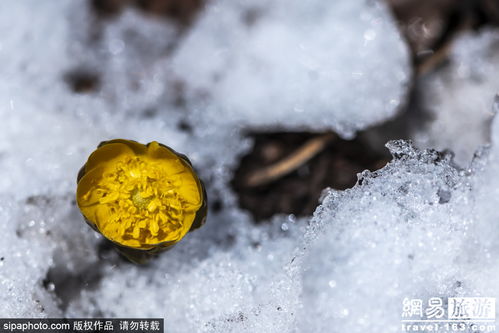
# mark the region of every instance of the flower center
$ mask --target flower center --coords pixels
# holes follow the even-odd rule
[[[146,197],[146,194],[141,192],[137,187],[132,191],[131,196],[130,198],[137,209],[147,209],[148,204],[152,201],[152,197]]]
[[[98,205],[103,207],[97,217],[96,223],[103,234],[107,237],[124,245],[135,246],[143,244],[156,244],[181,233],[184,213],[184,201],[178,194],[178,189],[182,184],[183,173],[173,174],[167,174],[165,170],[164,161],[151,159],[145,156],[126,156],[121,160],[115,163],[112,168],[108,169],[96,185],[83,197],[88,199],[92,197],[97,198]]]

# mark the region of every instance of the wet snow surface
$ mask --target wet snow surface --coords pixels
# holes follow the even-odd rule
[[[248,214],[238,209],[228,183],[238,159],[252,144],[241,135],[244,129],[278,126],[284,129],[332,129],[344,137],[352,137],[359,130],[393,117],[405,99],[411,74],[408,53],[386,8],[376,1],[220,1],[209,5],[180,37],[176,27],[129,10],[117,18],[99,23],[100,35],[91,37],[97,23],[82,1],[56,0],[48,2],[12,1],[0,4],[0,30],[7,32],[0,39],[0,217],[0,312],[3,317],[44,316],[163,317],[168,332],[399,332],[403,297],[468,296],[499,297],[497,277],[499,270],[499,211],[499,121],[492,124],[490,149],[479,149],[489,138],[481,131],[491,120],[498,80],[491,69],[499,60],[489,49],[498,46],[493,32],[465,36],[458,46],[452,71],[430,79],[435,86],[451,74],[457,87],[441,85],[427,101],[439,116],[414,141],[438,148],[452,148],[466,156],[480,150],[471,167],[457,169],[450,155],[416,148],[404,140],[387,143],[394,159],[382,170],[360,174],[357,186],[345,191],[328,191],[313,217],[276,216],[267,223],[255,225]],[[211,213],[206,225],[148,266],[134,266],[119,259],[82,220],[74,201],[76,173],[99,141],[118,137],[146,142],[158,140],[188,155],[207,184],[208,197],[223,200],[223,210]],[[98,76],[98,89],[85,94],[74,93],[67,84],[67,74],[85,70]],[[468,103],[462,104],[445,96],[456,92]],[[474,125],[467,127],[464,121],[476,113]],[[191,132],[181,129],[188,122]],[[438,129],[448,124],[449,132]]]

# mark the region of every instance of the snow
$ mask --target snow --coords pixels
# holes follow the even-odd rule
[[[239,1],[227,0],[214,2],[207,9],[175,53],[172,60],[174,74],[186,82],[188,99],[193,108],[216,108],[217,114],[216,119],[252,127],[264,127],[278,126],[294,129],[332,129],[344,137],[352,137],[355,132],[394,116],[406,94],[410,75],[407,47],[394,27],[394,22],[381,2],[375,1],[337,1],[325,3],[318,0],[289,2],[280,0],[269,3],[265,1]],[[250,21],[240,19],[249,16],[254,18]],[[384,54],[376,58],[375,54]],[[384,52],[388,48],[392,51]]]
[[[34,0],[1,3],[0,28],[10,32],[0,38],[0,174],[0,289],[0,313],[5,317],[115,317],[164,317],[167,332],[382,332],[399,331],[402,298],[462,295],[499,297],[499,290],[494,279],[499,268],[495,258],[499,248],[496,226],[498,201],[499,121],[493,123],[490,148],[480,150],[471,168],[458,169],[449,155],[420,150],[401,140],[387,144],[395,158],[382,170],[360,174],[357,186],[342,192],[328,190],[312,219],[276,215],[268,223],[254,224],[249,215],[237,207],[235,196],[227,185],[238,159],[252,144],[243,135],[243,130],[256,127],[262,130],[277,126],[290,130],[305,128],[335,130],[344,137],[394,116],[404,99],[411,74],[406,49],[386,8],[376,1],[274,1],[222,1],[210,4],[190,29],[181,35],[174,25],[149,18],[129,9],[112,21],[95,23],[83,2],[56,0],[42,6]],[[189,156],[207,185],[208,197],[221,199],[224,209],[209,214],[207,224],[147,266],[136,266],[122,261],[102,243],[101,238],[84,223],[74,202],[75,180],[79,168],[100,141],[119,137],[146,142],[158,140]],[[471,90],[469,82],[476,72],[488,88],[495,84],[490,73],[495,63],[486,57],[495,37],[486,33],[467,37],[454,56],[464,69],[478,53],[483,60],[464,73],[462,92]],[[99,90],[79,95],[68,87],[65,76],[76,68],[99,73]],[[461,108],[465,112],[490,113],[494,92],[487,90]],[[461,116],[445,118],[457,130],[436,138],[437,128],[426,131],[438,149],[464,124]],[[457,143],[449,148],[472,153],[486,138],[474,126],[470,146]],[[103,31],[95,40],[89,37],[97,24]],[[179,129],[180,122],[188,122],[193,131]]]
[[[494,111],[491,107],[491,99],[498,91],[499,81],[495,70],[499,64],[499,58],[497,54],[499,38],[496,30],[490,28],[474,33],[468,32],[460,36],[452,45],[449,62],[439,70],[421,79],[417,86],[422,96],[421,109],[428,119],[426,124],[414,134],[414,140],[420,146],[426,148],[430,147],[441,150],[450,149],[455,153],[457,162],[463,167],[469,164],[476,149],[481,145],[489,141],[489,133],[490,123],[494,115]]]
[[[449,156],[442,156],[433,151],[421,152],[404,142],[391,142],[388,146],[395,157],[382,171],[371,173],[365,172],[358,181],[363,183],[343,193],[331,192],[316,213],[312,222],[314,233],[320,235],[312,244],[308,254],[305,262],[314,262],[304,269],[304,294],[315,294],[304,301],[304,308],[309,310],[301,327],[312,327],[311,331],[323,331],[334,322],[338,331],[361,332],[400,332],[402,301],[405,297],[421,298],[455,294],[456,281],[463,281],[468,265],[456,266],[456,259],[461,255],[467,240],[466,233],[472,224],[469,191],[465,179],[449,162]],[[334,280],[334,287],[329,285]]]
[[[470,169],[466,170],[457,169],[452,163],[451,155],[429,151],[419,151],[407,142],[397,141],[387,144],[394,158],[384,169],[373,173],[366,172],[361,175],[358,186],[343,192],[331,191],[316,212],[310,228],[311,245],[304,259],[303,295],[314,295],[304,299],[305,319],[299,327],[303,330],[323,331],[334,324],[338,331],[361,332],[399,332],[403,298],[419,298],[465,296],[499,297],[499,290],[495,282],[499,266],[495,259],[498,250],[497,235],[497,179],[499,151],[497,147],[499,123],[496,119],[493,126],[494,144],[491,149],[481,150]]]

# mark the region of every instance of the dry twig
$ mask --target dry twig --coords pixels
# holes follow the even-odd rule
[[[332,133],[329,133],[313,138],[308,141],[291,154],[278,162],[262,169],[254,172],[247,177],[246,184],[249,187],[254,187],[267,184],[272,182],[292,172],[311,159],[324,149],[336,136]]]

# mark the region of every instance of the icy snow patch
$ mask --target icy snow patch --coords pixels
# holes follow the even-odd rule
[[[293,261],[295,238],[288,236],[276,227],[273,231],[256,229],[250,225],[243,225],[237,229],[238,234],[235,243],[229,249],[223,249],[209,241],[204,240],[206,230],[202,230],[180,244],[175,253],[168,253],[148,267],[133,267],[129,265],[121,265],[114,269],[108,269],[98,288],[92,291],[85,291],[80,298],[71,303],[67,314],[71,316],[93,316],[97,313],[107,316],[157,316],[165,318],[165,327],[172,332],[289,332],[293,330],[300,292],[299,276],[294,271]],[[199,256],[203,251],[209,254],[205,256]]]
[[[494,124],[492,149],[481,149],[477,154],[471,169],[463,170],[454,167],[450,155],[430,150],[421,151],[402,141],[393,141],[387,145],[395,158],[386,167],[373,173],[365,172],[359,177],[359,184],[352,189],[342,192],[331,191],[314,215],[309,232],[311,244],[304,257],[303,277],[303,311],[298,322],[299,331],[325,331],[332,327],[334,332],[397,332],[401,330],[403,298],[416,298],[426,300],[432,297],[480,296],[485,297],[499,297],[497,282],[499,243],[498,215],[499,195],[497,176],[499,172],[499,122],[496,118]]]
[[[177,123],[179,119],[187,119],[191,124],[204,123],[206,127],[264,128],[334,130],[344,137],[352,137],[356,131],[390,118],[396,114],[406,94],[411,73],[408,51],[388,10],[382,2],[369,0],[324,2],[320,1],[222,1],[210,1],[191,27],[185,32],[179,31],[174,25],[149,19],[130,9],[113,21],[100,23],[102,32],[96,40],[89,41],[88,31],[92,31],[94,22],[77,11],[73,21],[81,23],[72,27],[75,39],[70,48],[74,67],[99,72],[101,81],[99,95],[114,108],[114,112],[168,114],[171,123]],[[197,125],[192,127],[195,132],[200,130]]]
[[[422,108],[429,118],[428,124],[415,134],[414,139],[418,146],[439,149],[451,149],[456,155],[456,162],[463,166],[468,165],[476,149],[489,140],[489,128],[494,112],[490,106],[490,102],[494,95],[499,92],[499,78],[497,74],[497,69],[499,65],[499,38],[498,31],[493,29],[487,29],[477,33],[465,33],[454,42],[449,64],[436,72],[420,79],[418,83],[418,89],[422,95]]]
[[[210,122],[223,122],[252,127],[282,127],[290,129],[332,129],[344,137],[352,137],[356,131],[394,116],[406,93],[410,72],[407,50],[387,9],[380,1],[272,1],[243,1],[226,0],[211,2],[173,56],[172,68],[176,76],[185,81],[188,106],[204,113],[206,109],[210,112]]]
[[[400,332],[402,301],[405,297],[416,298],[451,296],[458,292],[457,285],[461,283],[465,286],[464,292],[471,292],[467,285],[476,282],[467,275],[469,267],[467,263],[457,267],[456,259],[466,253],[467,231],[473,224],[470,191],[465,178],[450,163],[450,157],[433,151],[419,152],[403,141],[395,141],[388,145],[395,158],[386,167],[373,173],[365,172],[359,177],[359,185],[344,192],[331,192],[314,216],[311,234],[318,239],[313,241],[305,259],[303,290],[304,313],[299,327],[304,331],[317,332],[326,330],[334,324],[335,332]]]

